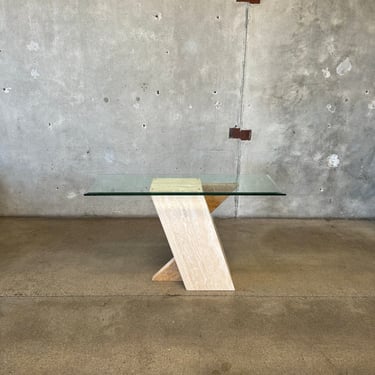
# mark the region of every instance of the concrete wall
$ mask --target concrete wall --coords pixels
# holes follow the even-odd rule
[[[155,213],[149,198],[83,198],[82,194],[90,185],[96,174],[135,172],[217,173],[246,172],[268,172],[290,196],[286,198],[241,198],[236,206],[231,199],[219,210],[218,215],[306,217],[375,217],[374,159],[375,119],[375,1],[333,0],[329,2],[306,0],[263,0],[261,5],[251,6],[230,0],[30,0],[23,2],[11,0],[0,0],[0,215],[151,215]],[[228,129],[236,124],[254,130],[253,142],[243,143],[228,139]]]

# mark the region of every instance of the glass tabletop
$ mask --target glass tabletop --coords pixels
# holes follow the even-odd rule
[[[285,196],[278,187],[269,175],[256,175],[258,174],[234,176],[236,175],[158,175],[115,174],[117,175],[101,175],[97,177],[94,184],[84,196],[110,196],[163,195],[208,195],[257,196]]]

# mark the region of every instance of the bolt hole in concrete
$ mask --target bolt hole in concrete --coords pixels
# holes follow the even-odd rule
[[[160,96],[158,95],[160,95],[160,91],[158,89],[156,92],[156,95]]]
[[[147,125],[146,124],[142,124],[143,129],[144,128],[147,128]]]
[[[369,94],[369,90],[366,90],[365,93],[367,96]]]
[[[216,16],[216,19],[219,20],[220,20],[220,16]]]
[[[217,95],[217,91],[216,90],[212,92],[214,93],[212,94]]]
[[[109,101],[109,99],[110,98],[106,97],[103,99],[105,103],[108,103]]]

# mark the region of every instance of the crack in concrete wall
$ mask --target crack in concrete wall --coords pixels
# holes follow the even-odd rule
[[[242,77],[240,93],[240,103],[238,121],[238,127],[243,129],[244,99],[245,92],[246,70],[247,54],[248,36],[248,32],[250,12],[249,11],[250,7],[248,4],[245,8],[245,24],[244,41],[243,54],[242,73]],[[238,147],[237,166],[236,171],[237,183],[239,183],[241,172],[242,146],[241,148],[242,142],[238,142]],[[239,213],[239,205],[240,197],[236,196],[234,199],[235,203],[235,217],[238,217]]]

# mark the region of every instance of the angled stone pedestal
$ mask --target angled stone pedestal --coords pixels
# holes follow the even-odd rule
[[[152,199],[169,243],[174,258],[153,276],[153,281],[183,281],[186,289],[194,291],[233,291],[234,287],[223,249],[217,234],[210,212],[214,211],[228,196],[178,195],[154,195]],[[225,191],[232,192],[235,188],[236,184],[215,184],[202,186],[200,179],[154,179],[150,190],[155,193],[160,192],[204,192]]]

